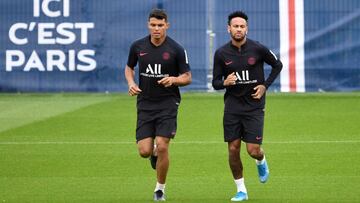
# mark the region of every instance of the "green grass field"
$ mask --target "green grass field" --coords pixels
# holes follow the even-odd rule
[[[143,159],[138,156],[134,133],[136,120],[135,98],[118,94],[1,94],[0,102],[0,202],[125,202],[151,202],[156,179],[147,159]],[[254,161],[242,150],[245,181],[251,202],[360,202],[360,93],[269,94],[267,98],[264,145],[270,169],[270,180],[265,184],[259,183]],[[184,93],[178,120],[178,132],[170,147],[170,168],[167,181],[167,201],[188,203],[229,202],[236,189],[227,162],[227,145],[223,142],[222,127],[222,117],[223,101],[221,94]]]

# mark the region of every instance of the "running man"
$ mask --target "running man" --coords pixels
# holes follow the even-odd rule
[[[264,116],[265,106],[265,94],[267,89],[273,82],[279,74],[282,68],[282,62],[268,48],[256,41],[247,38],[248,26],[248,17],[243,11],[235,11],[228,16],[228,23],[227,30],[232,40],[215,51],[213,73],[213,87],[217,90],[226,88],[224,99],[224,114],[223,119],[224,139],[228,144],[229,165],[237,188],[237,194],[230,200],[235,201],[242,201],[248,199],[247,191],[244,182],[243,171],[243,167],[240,156],[241,141],[245,142],[248,154],[256,160],[259,178],[261,183],[265,183],[269,176],[269,169],[266,161],[264,152],[261,146],[263,139]],[[265,80],[264,75],[264,62],[270,65],[272,68],[270,75]]]
[[[165,185],[169,164],[168,150],[170,141],[176,135],[178,107],[181,99],[178,87],[187,85],[191,83],[191,74],[187,54],[184,48],[166,34],[169,25],[166,12],[160,9],[153,9],[149,15],[148,22],[148,27],[150,35],[136,41],[131,45],[127,65],[125,68],[125,75],[129,89],[128,93],[132,96],[137,96],[137,118],[136,137],[139,153],[141,157],[146,158],[150,157],[150,161],[157,174],[157,181],[154,193],[154,201],[165,201]],[[135,81],[135,72],[134,68],[138,64],[139,73],[139,86]]]

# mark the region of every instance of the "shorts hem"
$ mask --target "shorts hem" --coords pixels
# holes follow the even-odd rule
[[[241,140],[241,138],[237,138],[225,139],[224,137],[224,142],[228,142],[228,143],[236,140],[239,139]]]
[[[262,145],[262,142],[259,142],[246,140],[239,138],[234,138],[230,139],[224,139],[224,142],[229,142],[227,143],[232,142],[238,139],[243,142],[245,143],[256,144]]]
[[[154,139],[155,137],[151,135],[147,136],[143,136],[139,138],[136,137],[136,143],[142,140],[150,137]]]
[[[257,141],[259,142],[255,141],[243,140],[242,139],[243,142],[253,144],[257,144],[261,145],[262,143],[262,141]]]
[[[163,137],[173,139],[175,138],[175,135],[157,135],[154,137]]]

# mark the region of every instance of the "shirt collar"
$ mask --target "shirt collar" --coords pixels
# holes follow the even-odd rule
[[[239,48],[232,44],[232,42],[230,39],[229,46],[232,50],[238,51],[243,49],[247,46],[248,42],[249,39],[246,39],[245,43]]]

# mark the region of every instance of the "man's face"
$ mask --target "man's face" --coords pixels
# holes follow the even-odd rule
[[[233,40],[237,41],[238,42],[243,41],[246,36],[248,30],[247,23],[245,19],[239,17],[235,17],[230,21],[230,25],[228,25],[228,31],[230,34]]]
[[[166,33],[167,28],[168,30],[169,24],[164,20],[166,19],[160,19],[162,20],[155,18],[150,18],[148,22],[148,27],[151,37],[155,39],[160,39],[164,37],[165,37]]]

